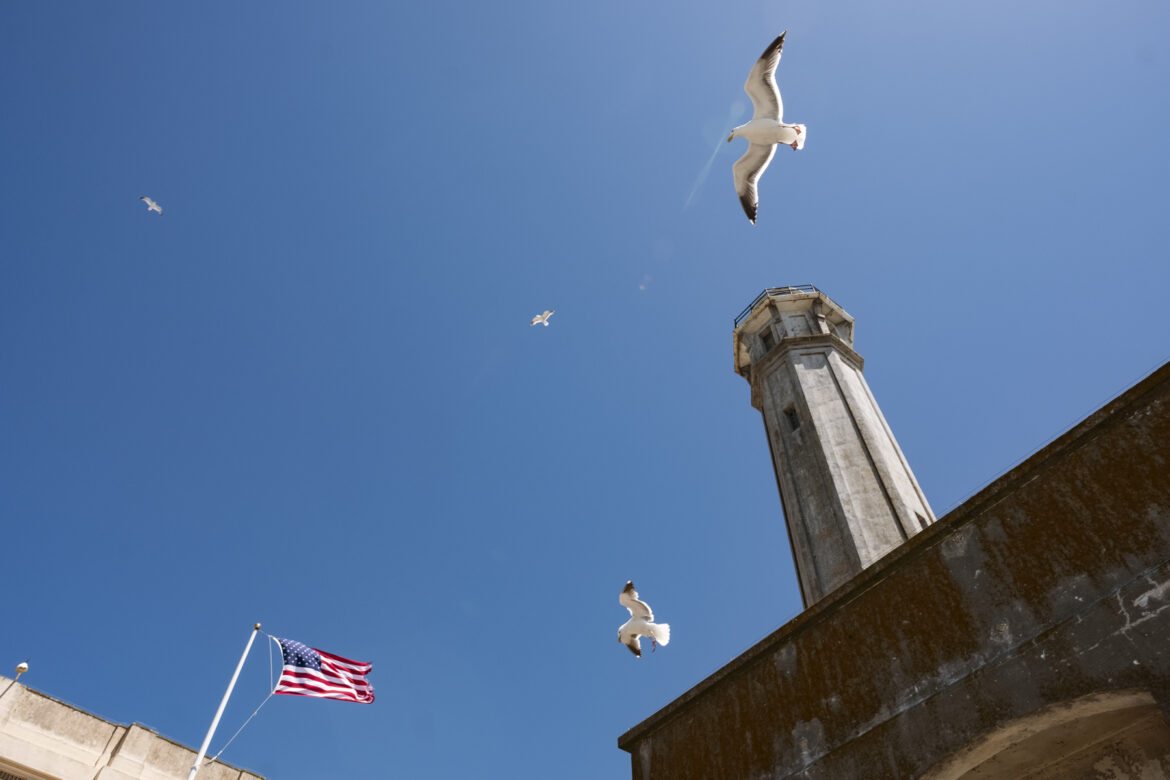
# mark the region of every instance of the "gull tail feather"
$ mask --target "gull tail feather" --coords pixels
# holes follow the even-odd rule
[[[806,126],[802,124],[799,124],[794,127],[799,128],[799,133],[796,140],[797,146],[797,150],[803,149],[807,133]]]
[[[670,640],[670,626],[666,623],[651,623],[649,626],[653,633],[653,638],[659,645],[666,646]]]

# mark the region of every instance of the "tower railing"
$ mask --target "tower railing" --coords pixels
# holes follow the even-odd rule
[[[802,284],[771,288],[767,288],[762,292],[735,318],[733,327],[737,327],[751,312],[760,302],[767,298],[804,293],[821,293],[818,288],[810,284]]]

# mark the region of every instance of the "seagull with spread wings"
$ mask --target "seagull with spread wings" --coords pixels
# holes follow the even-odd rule
[[[555,310],[546,310],[542,313],[533,317],[530,323],[530,326],[534,326],[539,323],[547,327],[549,323],[548,320],[555,312]]]
[[[781,56],[786,31],[783,31],[767,48],[751,69],[744,87],[754,106],[753,118],[747,123],[734,128],[728,138],[728,142],[737,137],[744,137],[750,142],[747,151],[733,166],[735,188],[743,208],[750,222],[755,223],[758,205],[757,183],[769,164],[779,143],[789,146],[794,150],[802,149],[806,136],[805,125],[783,123],[783,103],[775,78],[775,71]]]
[[[652,651],[660,644],[665,647],[670,641],[670,625],[665,623],[657,624],[653,622],[654,616],[648,604],[640,600],[632,582],[628,581],[619,596],[619,603],[627,608],[630,613],[630,619],[619,628],[618,639],[637,657],[641,657],[640,635],[648,637],[652,640]]]
[[[153,211],[157,212],[160,216],[164,213],[162,207],[156,202],[148,196],[140,196],[140,200],[144,201],[148,207],[148,212]]]

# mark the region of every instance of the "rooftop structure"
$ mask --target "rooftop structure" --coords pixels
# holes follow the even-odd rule
[[[862,374],[863,360],[853,349],[854,320],[844,309],[815,287],[804,285],[766,289],[737,317],[734,332],[735,370],[751,385],[751,402],[763,417],[804,604],[810,606],[934,522],[935,517]]]
[[[753,403],[763,413],[808,609],[619,738],[618,747],[630,753],[633,780],[908,778],[971,780],[978,778],[1170,778],[1170,364],[1165,365],[936,522],[908,531],[868,564],[825,581],[822,561],[848,561],[851,546],[860,557],[865,535],[853,535],[854,521],[877,522],[885,533],[905,519],[897,502],[866,501],[878,511],[848,514],[857,485],[892,485],[860,453],[873,452],[892,469],[901,458],[877,417],[858,420],[870,399],[860,379],[861,359],[852,350],[852,318],[816,288],[773,288],[759,297],[735,322],[735,369],[751,382]],[[797,473],[803,468],[832,483],[838,503]],[[835,468],[835,448],[844,448],[852,462]],[[912,501],[914,490],[896,493]]]
[[[141,724],[118,725],[0,675],[0,780],[177,780],[186,778],[196,756],[196,751],[159,735]],[[205,764],[199,769],[198,780],[263,780],[262,776],[219,762]]]

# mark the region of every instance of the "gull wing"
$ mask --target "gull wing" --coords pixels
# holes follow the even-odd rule
[[[754,224],[756,219],[758,204],[757,182],[768,166],[775,152],[776,146],[770,145],[750,143],[747,151],[733,166],[735,188],[745,213],[750,221]]]
[[[768,118],[781,122],[783,113],[783,105],[779,89],[775,80],[775,71],[780,59],[786,31],[784,31],[770,44],[753,66],[743,87],[753,103],[754,109],[753,119]]]
[[[628,609],[632,618],[641,618],[649,622],[653,622],[653,614],[648,604],[638,599],[638,595],[631,580],[629,580],[619,596],[619,602]]]
[[[639,635],[635,633],[631,633],[619,638],[622,642],[636,657],[640,658],[642,654],[641,651]]]

